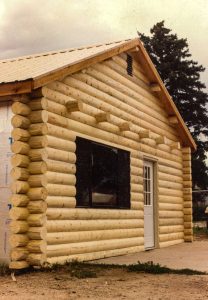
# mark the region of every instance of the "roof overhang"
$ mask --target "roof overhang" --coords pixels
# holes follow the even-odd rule
[[[64,77],[102,61],[110,58],[121,53],[130,51],[136,60],[137,59],[144,69],[152,85],[156,85],[160,88],[158,88],[154,91],[164,104],[167,112],[170,117],[176,116],[177,120],[177,124],[175,124],[185,147],[191,147],[192,151],[195,151],[197,147],[175,104],[174,103],[151,60],[142,43],[138,38],[126,41],[122,44],[116,45],[109,50],[102,51],[95,55],[88,57],[67,65],[61,68],[45,73],[40,76],[25,80],[21,81],[17,81],[6,83],[0,83],[0,102],[1,100],[5,101],[6,98],[11,99],[13,95],[28,94],[52,81],[57,80]]]

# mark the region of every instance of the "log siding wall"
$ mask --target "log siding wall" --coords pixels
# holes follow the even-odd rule
[[[24,242],[18,244],[22,251],[21,261],[34,265],[49,263],[63,263],[68,259],[88,260],[136,252],[144,250],[143,177],[143,160],[145,156],[157,161],[157,208],[158,246],[163,247],[189,240],[191,235],[190,196],[191,186],[187,188],[188,181],[184,181],[186,171],[190,161],[190,153],[178,146],[179,138],[176,128],[169,123],[168,116],[163,105],[150,88],[148,80],[136,61],[133,61],[133,76],[128,76],[126,70],[125,53],[69,76],[60,81],[53,82],[42,88],[43,98],[29,100],[29,104],[25,104],[29,110],[20,123],[25,125],[17,126],[24,130],[19,133],[22,137],[21,151],[17,153],[20,164],[15,163],[15,167],[23,168],[14,172],[20,174],[16,183],[21,194],[23,204],[17,206],[24,206],[24,212],[18,224],[19,231],[15,235],[20,235]],[[76,154],[76,135],[129,151],[131,155],[131,210],[122,210],[76,208]],[[97,116],[106,113],[106,121],[99,121]],[[185,238],[184,235],[184,214],[185,216]]]

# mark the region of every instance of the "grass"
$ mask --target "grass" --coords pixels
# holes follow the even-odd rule
[[[11,270],[10,270],[8,265],[4,263],[0,263],[0,276],[2,276],[9,275],[11,272]]]
[[[203,227],[195,226],[197,227],[193,227],[193,233],[196,235],[203,235],[201,234],[206,235],[208,236],[208,228],[204,227]]]
[[[34,268],[25,269],[20,272],[15,273],[18,275],[27,273],[38,272],[44,272],[65,273],[69,273],[71,277],[74,277],[79,279],[90,278],[96,278],[100,275],[101,271],[105,271],[115,269],[119,269],[128,272],[142,273],[157,274],[167,274],[190,275],[207,275],[207,273],[199,271],[186,268],[187,269],[172,269],[165,266],[161,266],[160,264],[156,264],[151,261],[143,263],[139,262],[137,264],[127,265],[103,264],[82,263],[74,261],[75,262],[67,262],[63,265],[54,264],[46,266],[46,267],[35,270]],[[0,264],[0,276],[10,275],[11,271],[8,266],[9,265],[4,264]]]
[[[139,263],[136,264],[127,266],[128,271],[133,272],[142,272],[154,274],[174,274],[193,275],[205,275],[206,273],[207,272],[203,272],[186,268],[182,269],[172,269],[165,266],[161,266],[160,264],[155,264],[151,261],[148,262],[144,263],[137,262]]]
[[[137,264],[129,265],[123,265],[105,264],[101,264],[81,263],[77,262],[67,263],[63,266],[64,270],[69,272],[72,277],[75,277],[79,279],[88,278],[94,278],[98,277],[98,273],[102,271],[113,269],[120,269],[124,271],[131,272],[141,273],[158,274],[168,274],[191,275],[204,275],[208,274],[205,272],[189,269],[188,268],[182,269],[172,269],[165,266],[161,266],[160,264],[155,264],[151,261],[143,263],[139,262]],[[53,266],[50,267],[53,269]]]

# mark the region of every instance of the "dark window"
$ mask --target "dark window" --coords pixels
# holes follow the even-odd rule
[[[127,74],[131,76],[133,76],[132,71],[133,73],[133,66],[132,65],[133,61],[132,57],[128,54],[127,55],[127,61],[126,59],[127,63]]]
[[[94,207],[117,208],[130,208],[130,153],[126,151],[104,145],[85,139],[77,137],[76,142],[76,154],[77,158],[76,165],[76,185],[77,193],[76,197],[77,201],[77,207]]]

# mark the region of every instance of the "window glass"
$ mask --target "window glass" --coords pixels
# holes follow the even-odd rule
[[[85,207],[130,208],[130,153],[126,151],[91,141],[83,138],[77,137],[76,142],[76,197],[77,207]]]
[[[115,206],[117,202],[117,175],[118,153],[117,149],[103,146],[96,144],[94,144],[92,148],[92,203],[96,205],[96,204],[101,205],[111,205]]]

